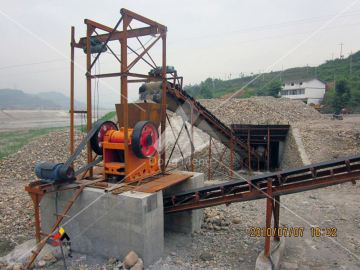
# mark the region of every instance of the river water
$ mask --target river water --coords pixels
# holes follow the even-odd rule
[[[64,127],[69,126],[69,115],[68,111],[62,110],[0,110],[0,131],[11,131],[27,129],[45,128],[52,127]],[[86,114],[75,114],[75,125],[86,125]],[[112,110],[102,110],[98,112],[100,117],[105,114]]]

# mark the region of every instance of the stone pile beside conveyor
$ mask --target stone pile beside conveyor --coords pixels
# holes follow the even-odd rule
[[[233,99],[209,99],[199,100],[199,102],[209,110],[224,123],[227,125],[236,124],[287,124],[302,121],[322,119],[323,117],[318,111],[301,101],[284,98],[277,98],[266,96],[262,97],[253,97],[245,99],[231,98]]]

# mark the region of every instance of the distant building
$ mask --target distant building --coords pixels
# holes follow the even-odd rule
[[[326,83],[316,78],[311,79],[297,80],[288,81],[284,83],[281,91],[279,96],[292,99],[301,100],[308,104],[317,104],[321,103],[324,97],[326,89]]]

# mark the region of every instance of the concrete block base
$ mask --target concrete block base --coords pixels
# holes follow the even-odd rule
[[[163,255],[164,245],[164,228],[163,195],[162,191],[153,194],[138,192],[127,192],[116,195],[104,192],[102,189],[90,188],[85,188],[70,210],[68,215],[61,224],[70,238],[72,251],[107,258],[112,257],[122,259],[133,249],[143,260],[146,267],[157,260]],[[49,233],[56,219],[56,200],[58,207],[57,213],[61,214],[75,192],[70,190],[65,192],[59,192],[57,198],[55,193],[46,194],[41,202],[41,225],[43,233]],[[186,212],[166,215],[165,220],[165,227],[171,231],[189,233],[200,230],[203,217],[203,210],[195,210]],[[203,174],[196,173],[193,177],[166,190],[165,194],[182,191],[203,186],[204,182]]]
[[[81,253],[108,258],[113,257],[121,259],[131,250],[135,251],[143,260],[146,266],[157,260],[162,256],[164,247],[164,236],[163,201],[162,192],[153,193],[153,194],[137,192],[127,192],[117,195],[106,193],[102,189],[86,188],[75,202],[69,213],[69,217],[64,218],[62,225],[70,238],[72,250]],[[41,226],[44,233],[48,234],[55,221],[55,194],[51,193],[46,195],[41,202]],[[64,192],[58,193],[58,212],[61,213],[67,203],[73,195],[73,191]]]
[[[167,231],[185,233],[192,233],[195,231],[200,231],[203,219],[203,209],[196,210],[188,211],[177,213],[166,214],[164,218],[165,222],[165,230]],[[204,173],[194,173],[194,175],[189,179],[171,187],[165,190],[164,191],[164,197],[178,192],[181,192],[196,188],[204,187]]]
[[[273,241],[274,245],[274,246],[270,253],[271,253],[270,258],[265,257],[264,252],[264,251],[261,252],[258,257],[256,261],[255,270],[279,270],[280,268],[280,264],[285,248],[285,240],[284,238],[280,238],[280,242]]]

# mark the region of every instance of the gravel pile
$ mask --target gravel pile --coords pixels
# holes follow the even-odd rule
[[[319,162],[342,157],[349,156],[360,153],[360,116],[345,116],[343,120],[324,120],[320,121],[316,120],[312,121],[297,123],[296,126],[300,131],[305,150],[310,161],[311,162]]]
[[[208,208],[204,210],[204,218],[202,226],[203,229],[219,231],[222,230],[227,230],[229,229],[230,221],[228,216],[225,216],[224,212],[219,210],[215,208]]]
[[[283,98],[267,97],[253,97],[246,99],[240,99],[234,98],[229,100],[221,99],[208,99],[200,100],[200,103],[212,112],[216,116],[227,125],[234,124],[286,124],[300,121],[309,120],[321,119],[322,115],[316,110],[300,101]]]

